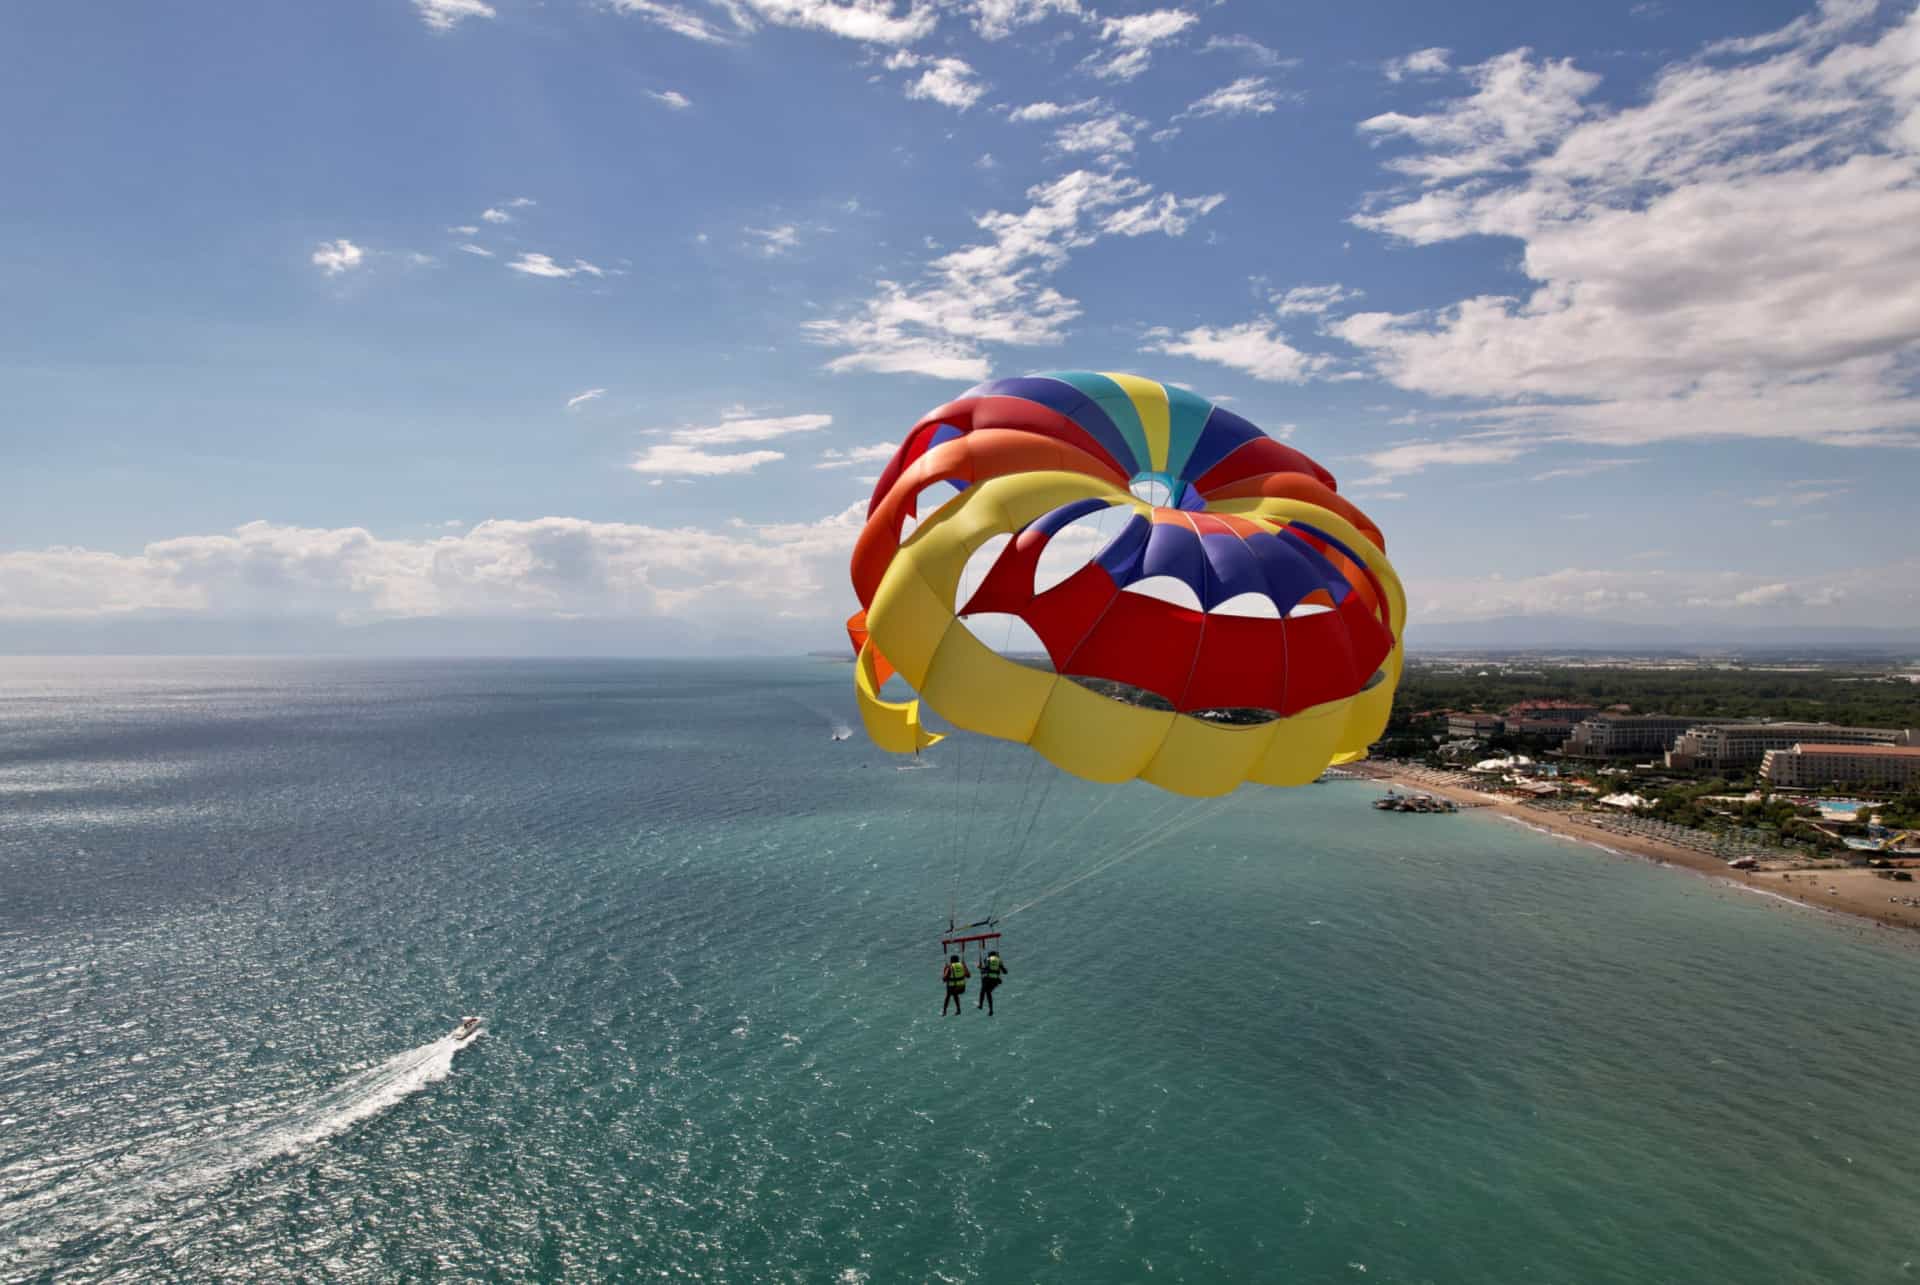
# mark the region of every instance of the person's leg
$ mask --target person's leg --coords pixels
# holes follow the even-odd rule
[[[993,991],[997,989],[997,985],[983,990],[983,996],[990,1018],[993,1014]]]

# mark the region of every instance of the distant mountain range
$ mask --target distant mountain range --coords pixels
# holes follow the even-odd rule
[[[1511,615],[1467,621],[1425,623],[1415,620],[1406,632],[1409,649],[1516,649],[1617,650],[1625,648],[1675,650],[1734,648],[1857,647],[1920,652],[1920,630],[1855,626],[1668,625],[1560,615]]]

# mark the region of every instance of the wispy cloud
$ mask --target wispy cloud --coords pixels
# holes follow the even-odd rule
[[[1533,449],[1533,444],[1521,441],[1464,439],[1405,442],[1382,450],[1362,454],[1361,458],[1376,470],[1379,478],[1390,478],[1419,472],[1433,465],[1459,465],[1505,463],[1515,459]]]
[[[1830,489],[1799,489],[1783,495],[1756,496],[1745,498],[1744,503],[1753,507],[1770,509],[1783,507],[1798,508],[1820,503],[1847,494],[1850,488],[1839,487]]]
[[[566,409],[571,410],[603,397],[608,391],[604,388],[591,388],[569,398],[566,403]]]
[[[901,50],[890,55],[883,64],[890,70],[920,69],[922,74],[909,82],[905,91],[908,98],[937,102],[963,112],[975,104],[985,93],[985,87],[976,77],[974,69],[962,59],[949,56],[925,57]]]
[[[782,451],[768,449],[729,451],[713,448],[771,441],[791,435],[818,431],[832,425],[832,416],[824,413],[779,417],[724,416],[718,424],[666,430],[664,442],[655,444],[636,454],[628,466],[638,473],[711,477],[745,472],[786,457]]]
[[[830,448],[824,451],[819,462],[814,465],[815,469],[824,470],[848,468],[865,463],[878,463],[891,459],[898,446],[897,442],[883,441],[867,445],[853,447],[845,450]]]
[[[559,263],[546,254],[527,252],[507,264],[508,269],[535,278],[564,279],[583,274],[599,277],[606,276],[605,270],[585,260],[575,259],[570,266]]]
[[[826,364],[829,370],[925,374],[944,379],[980,379],[988,372],[983,344],[1045,345],[1060,342],[1066,327],[1082,311],[1077,301],[1064,295],[1048,281],[1075,250],[1108,235],[1137,236],[1153,230],[1177,236],[1222,198],[1156,196],[1150,184],[1115,171],[1077,170],[1027,190],[1028,208],[1019,212],[990,211],[974,220],[988,239],[941,255],[930,263],[917,285],[881,279],[877,295],[836,317],[809,322],[803,327],[813,341],[846,350]]]
[[[1124,112],[1115,113],[1061,126],[1055,132],[1052,145],[1056,151],[1065,154],[1091,154],[1106,158],[1115,158],[1134,150],[1133,134],[1143,127],[1145,122]]]
[[[347,239],[342,238],[322,243],[312,252],[311,262],[329,276],[336,276],[362,266],[366,256],[364,249]]]
[[[489,258],[495,257],[493,251],[479,245],[470,243],[461,243],[455,247],[460,251],[475,256]]]
[[[781,224],[766,228],[747,227],[744,232],[754,243],[753,248],[766,257],[771,258],[787,254],[798,246],[801,232],[795,224]]]
[[[1363,297],[1364,292],[1335,283],[1325,285],[1299,286],[1273,293],[1271,300],[1277,313],[1282,316],[1303,314],[1320,315],[1340,305]]]
[[[472,18],[496,18],[496,10],[483,0],[413,0],[414,6],[425,24],[435,31],[449,31],[463,21]]]
[[[662,91],[645,91],[649,97],[675,111],[682,111],[692,106],[692,101],[687,95],[671,89]]]
[[[993,41],[1005,38],[1016,28],[1038,22],[1050,16],[1081,17],[1085,12],[1079,0],[972,0],[968,7],[973,17],[973,27],[983,40]]]
[[[1107,47],[1083,59],[1081,66],[1095,76],[1105,79],[1127,81],[1137,78],[1149,68],[1154,47],[1175,39],[1199,20],[1193,13],[1180,9],[1162,9],[1100,21],[1099,34]]]
[[[1920,279],[1920,78],[1912,73],[1920,13],[1910,7],[1888,25],[1858,24],[1877,10],[1864,0],[1839,0],[1779,29],[1664,68],[1644,95],[1626,95],[1619,107],[1591,99],[1599,76],[1521,48],[1463,70],[1472,92],[1424,115],[1385,114],[1362,123],[1368,137],[1413,145],[1387,165],[1413,182],[1354,218],[1358,225],[1415,246],[1482,236],[1519,242],[1512,258],[1533,281],[1520,296],[1475,295],[1419,314],[1358,313],[1334,324],[1334,333],[1361,348],[1378,374],[1410,392],[1483,399],[1482,422],[1550,429],[1593,443],[1622,446],[1666,440],[1763,437],[1852,445],[1920,443],[1920,403],[1911,376],[1920,355],[1920,291],[1886,289],[1886,282]]]
[[[1449,49],[1438,47],[1429,47],[1387,61],[1381,69],[1389,81],[1398,82],[1410,76],[1429,76],[1443,74],[1451,70]]]
[[[1266,77],[1255,76],[1241,78],[1215,90],[1189,105],[1176,119],[1199,119],[1217,116],[1263,115],[1275,112],[1283,97],[1282,92],[1271,87]]]
[[[1184,356],[1237,369],[1261,381],[1299,383],[1330,363],[1330,358],[1306,353],[1292,346],[1278,329],[1267,323],[1256,321],[1225,327],[1199,326],[1177,334],[1166,328],[1150,329],[1144,351]]]
[[[1529,480],[1537,483],[1562,478],[1580,478],[1647,463],[1644,457],[1623,458],[1583,459],[1569,464],[1548,469],[1531,476]]]
[[[495,207],[490,207],[482,211],[481,217],[485,223],[496,224],[503,224],[513,221],[513,216],[505,210]]]
[[[1266,45],[1251,37],[1243,35],[1216,36],[1208,38],[1199,48],[1200,53],[1225,52],[1239,54],[1258,66],[1273,68],[1297,66],[1301,60],[1297,58],[1284,57]]]
[[[938,13],[932,5],[912,1],[897,12],[894,0],[721,0],[737,24],[750,30],[757,21],[779,26],[814,30],[866,43],[896,46],[910,45],[932,33],[938,24]]]
[[[1096,96],[1065,104],[1045,100],[1032,103],[1013,109],[1007,118],[1014,123],[1047,122],[1067,116],[1084,114],[1098,110],[1104,106],[1104,101]]]
[[[616,11],[639,19],[683,37],[710,44],[725,44],[730,42],[730,35],[704,17],[681,5],[654,0],[609,0],[611,7]]]

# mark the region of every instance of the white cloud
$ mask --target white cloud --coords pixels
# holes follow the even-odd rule
[[[528,252],[506,265],[510,270],[534,277],[556,279],[571,278],[581,269],[558,264],[546,254]]]
[[[1028,190],[1029,207],[1018,213],[991,211],[974,220],[989,239],[941,255],[930,263],[922,280],[912,287],[881,279],[877,295],[839,317],[808,322],[803,328],[815,342],[847,350],[827,363],[828,370],[924,374],[951,380],[984,378],[989,368],[981,347],[986,344],[1041,345],[1058,343],[1081,307],[1046,280],[1067,262],[1073,250],[1092,244],[1103,235],[1136,235],[1152,229],[1179,236],[1192,218],[1219,203],[1217,197],[1174,198],[1170,210],[1155,203],[1152,186],[1123,173],[1077,170]]]
[[[1388,61],[1383,65],[1383,71],[1388,80],[1398,82],[1409,76],[1429,76],[1443,74],[1451,70],[1449,49],[1431,46]]]
[[[1078,0],[971,0],[969,7],[973,15],[973,27],[982,38],[991,41],[1005,38],[1017,27],[1033,24],[1053,15],[1080,17],[1085,12]]]
[[[531,207],[539,204],[535,199],[522,196],[514,198],[507,202],[508,208],[518,208]]]
[[[822,31],[828,34],[869,43],[898,46],[909,45],[932,33],[939,19],[933,6],[914,2],[897,7],[893,0],[724,0],[736,22],[749,28],[756,19],[773,25]]]
[[[1086,14],[1078,0],[972,0],[973,28],[982,40],[1002,40],[1013,33],[1016,27],[1024,27],[1057,13],[1063,17],[1079,17]]]
[[[1552,614],[1635,619],[1661,623],[1734,623],[1801,620],[1836,624],[1836,608],[1854,605],[1846,617],[1864,623],[1920,623],[1920,595],[1908,588],[1889,595],[1888,586],[1920,585],[1920,560],[1911,559],[1889,566],[1852,566],[1797,578],[1709,569],[1671,569],[1641,565],[1625,568],[1572,567],[1513,579],[1496,574],[1462,577],[1424,576],[1419,579],[1411,613],[1421,620],[1458,620],[1510,615]],[[1639,561],[1666,556],[1655,553],[1636,556]]]
[[[1258,380],[1295,383],[1303,381],[1329,362],[1328,358],[1302,352],[1287,342],[1284,335],[1267,323],[1255,321],[1229,327],[1200,326],[1178,334],[1161,327],[1147,333],[1150,343],[1143,349],[1220,364],[1246,373]]]
[[[898,447],[898,442],[885,441],[843,450],[830,448],[823,452],[820,460],[814,467],[820,470],[848,468],[865,463],[880,463],[891,459]]]
[[[908,98],[932,101],[963,111],[975,104],[985,92],[985,87],[975,77],[974,69],[963,60],[951,56],[916,60],[916,65],[924,66],[922,74],[908,85],[905,92]]]
[[[456,248],[461,251],[474,256],[489,258],[494,257],[494,252],[478,245],[470,243],[461,243]]]
[[[493,224],[504,224],[513,220],[513,216],[501,208],[489,207],[483,211],[481,217],[485,222]]]
[[[256,521],[224,534],[186,536],[152,542],[130,556],[72,548],[0,553],[0,618],[89,618],[165,611],[206,617],[329,614],[347,624],[406,617],[508,616],[633,618],[688,614],[763,626],[768,614],[817,616],[844,589],[845,561],[865,517],[864,500],[819,521],[758,525],[735,519],[720,530],[658,527],[561,517],[483,521],[470,529],[414,539],[384,539],[363,528],[303,528]]]
[[[1530,482],[1542,482],[1559,478],[1579,478],[1646,463],[1646,458],[1583,459],[1570,464],[1551,468],[1530,476]]]
[[[1099,109],[1104,105],[1102,99],[1093,97],[1066,104],[1049,101],[1038,101],[1012,110],[1009,114],[1009,120],[1016,123],[1039,122],[1048,122],[1065,116],[1085,114]]]
[[[1744,499],[1747,505],[1761,508],[1802,507],[1823,502],[1849,493],[1849,488],[1840,487],[1831,489],[1797,489],[1785,495],[1757,496]]]
[[[794,224],[783,224],[768,228],[746,228],[745,233],[757,243],[754,247],[757,251],[768,258],[779,257],[796,248],[799,242],[799,229]]]
[[[784,453],[777,450],[724,451],[711,448],[770,441],[794,434],[818,431],[832,424],[832,415],[812,414],[773,418],[752,418],[729,412],[715,425],[667,430],[665,442],[654,444],[636,454],[628,466],[637,473],[706,477],[745,473],[765,464],[785,458]]]
[[[477,234],[480,230],[477,225],[456,225],[446,229],[451,233],[462,236],[471,237]]]
[[[311,255],[311,262],[329,276],[334,276],[362,266],[366,256],[363,248],[346,239],[342,238],[320,244]]]
[[[1099,225],[1102,232],[1132,238],[1157,231],[1176,238],[1185,235],[1194,220],[1209,213],[1225,200],[1224,193],[1191,198],[1180,198],[1168,193],[1163,193],[1138,204],[1115,211],[1103,219]]]
[[[679,475],[693,477],[712,477],[748,472],[762,464],[784,459],[784,453],[776,450],[758,450],[742,452],[713,452],[672,443],[652,445],[635,455],[629,465],[631,470],[643,474]]]
[[[692,105],[692,100],[684,94],[674,90],[657,91],[647,90],[648,96],[675,111],[685,110]]]
[[[1116,113],[1066,125],[1056,129],[1052,146],[1062,154],[1093,154],[1110,159],[1132,151],[1134,147],[1133,133],[1143,126],[1144,122],[1124,112]]]
[[[1534,448],[1531,443],[1509,440],[1464,438],[1451,440],[1405,442],[1385,449],[1363,454],[1361,458],[1378,472],[1373,480],[1384,480],[1422,471],[1432,465],[1492,464],[1509,462]]]
[[[1282,94],[1270,86],[1266,77],[1241,77],[1192,103],[1175,119],[1196,119],[1214,116],[1263,115],[1276,111]]]
[[[612,8],[619,12],[636,17],[687,38],[706,43],[721,44],[729,43],[729,35],[705,18],[681,6],[656,0],[609,0]]]
[[[496,10],[483,0],[413,0],[414,7],[428,27],[437,31],[448,31],[469,18],[495,18]]]
[[[566,409],[572,410],[580,406],[603,397],[607,391],[605,388],[591,388],[569,398],[566,403]]]
[[[800,433],[815,432],[831,426],[834,418],[829,414],[818,413],[779,417],[754,416],[735,406],[723,412],[720,423],[711,426],[681,428],[668,431],[667,435],[672,442],[691,445],[727,445],[771,440]]]
[[[1426,152],[1395,158],[1388,167],[1432,183],[1507,170],[1555,142],[1588,111],[1582,100],[1599,84],[1599,76],[1576,69],[1570,59],[1533,61],[1530,49],[1520,48],[1465,70],[1476,91],[1470,96],[1450,103],[1445,111],[1417,117],[1391,111],[1360,122],[1360,130],[1375,137],[1400,136],[1426,148]]]
[[[1912,443],[1920,438],[1920,404],[1911,382],[1920,353],[1920,292],[1886,285],[1920,278],[1920,12],[1910,10],[1876,35],[1846,40],[1866,8],[1848,0],[1781,29],[1663,69],[1647,93],[1616,109],[1585,102],[1597,77],[1520,49],[1467,70],[1475,92],[1426,116],[1378,116],[1362,125],[1374,137],[1409,139],[1419,150],[1389,164],[1419,182],[1354,219],[1360,225],[1414,245],[1490,235],[1518,240],[1531,291],[1520,297],[1480,296],[1420,314],[1356,313],[1331,329],[1366,352],[1378,374],[1411,391],[1488,400],[1478,419],[1617,446],[1681,438],[1770,437],[1842,445]]]
[[[1362,297],[1364,292],[1335,284],[1294,287],[1272,294],[1272,301],[1279,315],[1323,314],[1340,305]]]
[[[1150,66],[1152,47],[1177,37],[1197,22],[1197,15],[1181,9],[1164,9],[1100,20],[1099,33],[1109,48],[1086,57],[1080,65],[1094,75],[1106,79],[1129,81],[1140,75]]]
[[[1229,52],[1241,54],[1256,65],[1268,67],[1285,67],[1298,65],[1298,58],[1284,58],[1271,48],[1249,36],[1241,35],[1211,36],[1200,47],[1200,52]]]

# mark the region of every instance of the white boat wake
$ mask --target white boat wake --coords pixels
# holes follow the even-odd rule
[[[450,1035],[400,1054],[354,1075],[310,1101],[296,1106],[283,1117],[252,1127],[238,1137],[218,1144],[219,1155],[197,1162],[184,1157],[167,1165],[171,1171],[193,1166],[184,1187],[197,1188],[255,1166],[278,1155],[294,1152],[337,1135],[450,1075],[453,1058],[466,1043]]]
[[[0,1260],[51,1250],[77,1235],[104,1232],[129,1222],[156,1204],[209,1189],[276,1157],[300,1151],[334,1137],[449,1076],[455,1055],[485,1032],[476,1030],[463,1039],[449,1034],[357,1072],[317,1095],[294,1100],[277,1110],[270,1104],[259,1104],[257,1120],[229,1136],[197,1139],[127,1173],[117,1164],[102,1165],[97,1147],[85,1155],[47,1158],[35,1174],[7,1175],[25,1179],[20,1188],[35,1188],[16,1201],[0,1202]]]

